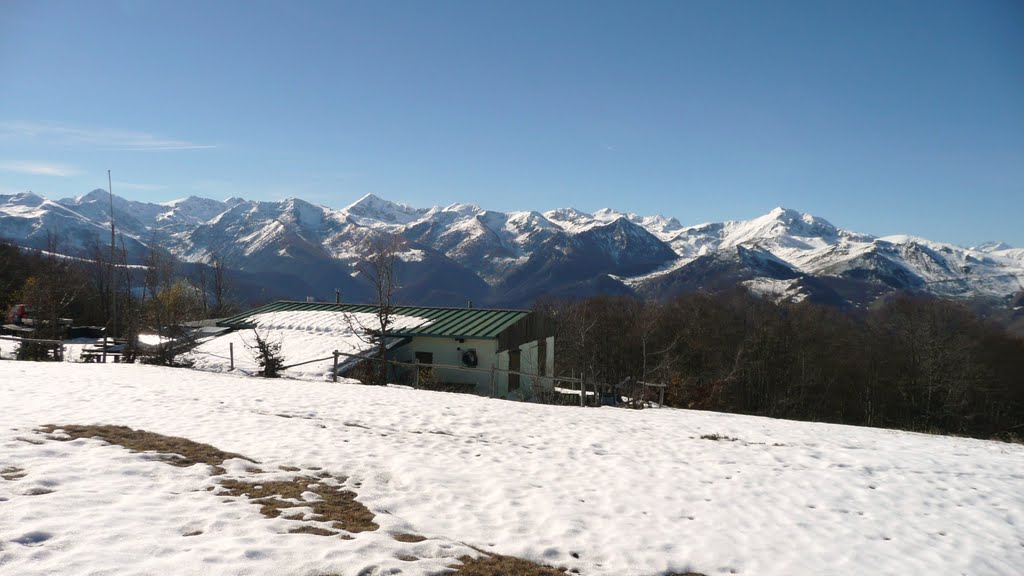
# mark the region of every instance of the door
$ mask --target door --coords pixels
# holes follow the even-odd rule
[[[415,352],[415,359],[420,366],[417,367],[417,384],[432,383],[434,375],[432,369],[433,359],[433,354],[430,352]]]
[[[509,368],[510,372],[508,375],[508,391],[511,392],[519,389],[520,385],[520,376],[518,372],[520,369],[520,349],[509,350]]]

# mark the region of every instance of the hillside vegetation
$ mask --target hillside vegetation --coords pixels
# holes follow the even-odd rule
[[[665,400],[667,405],[777,417],[988,437],[1019,438],[1024,432],[1024,341],[997,325],[981,319],[963,304],[942,299],[900,296],[866,310],[845,312],[812,303],[778,304],[740,292],[723,295],[690,294],[665,302],[609,297],[541,303],[538,309],[558,319],[556,366],[562,375],[580,375],[610,391],[615,383],[642,381],[667,384]],[[641,395],[644,390],[626,384],[617,389],[627,395]]]

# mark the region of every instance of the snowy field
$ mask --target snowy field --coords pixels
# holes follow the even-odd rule
[[[281,344],[281,354],[286,366],[317,359],[321,360],[286,369],[281,374],[288,378],[323,380],[330,379],[334,350],[347,354],[361,354],[373,348],[355,333],[366,327],[372,327],[377,320],[373,313],[349,313],[347,318],[331,311],[299,311],[271,312],[253,315],[249,320],[259,326],[261,336],[271,342]],[[196,369],[221,372],[228,371],[230,367],[230,351],[233,344],[235,369],[252,374],[259,373],[259,367],[250,349],[255,343],[254,330],[238,330],[205,341],[186,355]],[[391,319],[391,330],[428,324],[423,318],[395,315]],[[341,357],[342,363],[348,358]]]
[[[473,547],[578,570],[583,575],[652,575],[691,570],[710,575],[1019,575],[1024,573],[1024,446],[899,432],[667,409],[638,411],[541,406],[461,395],[340,383],[246,378],[238,375],[131,365],[52,364],[2,361],[0,365],[0,471],[8,471],[0,483],[0,574],[243,574],[308,575],[437,574]],[[340,478],[375,515],[379,530],[354,534],[352,539],[288,533],[292,520],[265,518],[250,500],[219,495],[209,466],[172,467],[149,455],[88,438],[59,443],[34,430],[44,424],[102,424],[128,426],[205,443],[258,460],[262,475],[240,460],[226,461],[227,477],[287,478],[280,466],[322,470]],[[418,543],[398,542],[391,536],[402,532],[429,537]]]

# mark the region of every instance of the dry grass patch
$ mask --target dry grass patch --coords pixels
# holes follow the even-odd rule
[[[225,471],[222,465],[225,460],[236,458],[247,460],[255,463],[256,461],[241,455],[220,450],[210,445],[196,442],[184,438],[167,436],[142,430],[134,430],[125,426],[103,425],[64,425],[60,426],[49,425],[39,428],[41,432],[52,434],[59,429],[72,439],[85,438],[99,438],[111,444],[117,444],[136,452],[153,452],[169,455],[161,458],[165,463],[181,467],[188,467],[198,463],[208,464],[215,469],[215,475],[222,475]],[[53,437],[57,440],[68,440]]]
[[[716,433],[714,434],[705,434],[700,436],[701,439],[716,441],[726,441],[735,442],[740,440],[737,438],[731,437],[724,435],[720,435]],[[681,576],[686,576],[685,574]],[[668,576],[673,576],[672,574]]]
[[[356,501],[354,492],[328,486],[321,481],[330,474],[321,471],[316,478],[301,476],[288,480],[245,482],[238,480],[222,480],[220,484],[226,494],[246,497],[261,505],[260,512],[268,518],[275,518],[289,508],[310,508],[313,512],[312,520],[331,523],[334,528],[352,533],[377,530],[378,525],[373,522],[374,516],[364,505]],[[123,426],[105,425],[46,425],[38,430],[51,435],[60,430],[69,438],[51,436],[55,441],[82,438],[98,438],[112,444],[117,444],[135,452],[155,452],[162,455],[161,461],[175,466],[186,467],[199,463],[213,466],[215,475],[224,474],[223,461],[234,458],[257,462],[238,454],[223,451],[210,445],[195,442],[184,438],[168,436]],[[336,535],[334,531],[311,526],[303,526],[291,531],[325,536]],[[24,476],[20,469],[11,468],[2,471],[4,479],[15,479]],[[314,492],[319,498],[309,501],[303,499],[302,492]],[[246,470],[254,474],[264,473],[257,468],[251,467]],[[286,471],[299,471],[295,467],[281,466]]]
[[[9,481],[14,481],[24,477],[26,473],[23,469],[15,467],[6,467],[0,470],[0,478]]]
[[[289,530],[289,533],[296,534],[296,533],[303,534],[311,534],[321,536],[332,536],[338,534],[337,532],[312,526],[306,525]]]
[[[222,490],[219,494],[247,498],[260,505],[260,513],[269,518],[277,518],[290,509],[306,508],[313,511],[308,520],[328,523],[337,530],[352,533],[377,530],[379,526],[368,508],[355,500],[356,492],[340,488],[346,477],[335,478],[329,482],[340,486],[331,486],[323,481],[331,476],[326,472],[318,472],[317,477],[299,476],[289,480],[247,481],[224,479],[218,482]],[[213,467],[215,475],[225,474],[223,464],[225,460],[237,458],[256,463],[256,461],[238,454],[222,451],[210,445],[122,426],[106,425],[49,425],[39,428],[40,432],[52,435],[60,429],[68,438],[51,436],[50,439],[63,441],[80,438],[99,438],[111,444],[117,444],[136,452],[154,452],[161,455],[161,461],[175,466],[186,467],[201,463]],[[462,564],[451,567],[456,575],[467,576],[563,576],[569,571],[565,568],[555,568],[519,558],[482,552],[479,558],[464,556],[458,559]],[[349,541],[352,536],[320,527],[302,524],[288,532],[338,537]],[[5,480],[16,480],[26,476],[23,469],[12,467],[0,469],[0,476]],[[428,539],[421,535],[400,533],[392,536],[397,542],[416,543]],[[398,559],[411,562],[420,559],[411,555],[399,555]],[[736,441],[736,439],[714,435],[705,439]],[[688,572],[667,576],[704,576],[698,573]],[[300,471],[294,466],[279,466],[282,471]],[[308,491],[318,497],[307,501],[302,495]],[[251,466],[247,471],[256,475],[263,471]],[[203,534],[199,529],[182,535],[193,536]],[[284,518],[301,522],[302,518],[288,518]],[[49,493],[41,490],[35,494]],[[318,466],[309,470],[321,470]],[[362,425],[346,423],[358,427]]]
[[[260,513],[269,518],[281,516],[282,512],[291,508],[303,507],[312,509],[313,514],[312,521],[331,522],[333,527],[352,533],[376,530],[379,526],[373,522],[374,516],[365,506],[355,500],[356,494],[351,491],[328,486],[322,483],[322,479],[301,476],[285,481],[245,482],[234,480],[223,480],[220,485],[232,496],[246,496],[261,505]],[[301,495],[305,492],[313,492],[320,498],[306,502]]]
[[[420,535],[401,533],[399,534],[393,535],[393,539],[400,542],[409,543],[416,543],[424,541],[428,538]]]
[[[565,576],[567,570],[563,568],[555,568],[538,564],[524,559],[500,555],[487,555],[476,558],[465,556],[459,558],[461,565],[450,567],[456,570],[454,574],[465,576]]]

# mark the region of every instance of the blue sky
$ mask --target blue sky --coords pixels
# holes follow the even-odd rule
[[[1024,3],[1017,1],[787,2],[710,1],[636,2],[232,2],[146,1],[68,2],[0,0],[0,194],[30,190],[56,199],[106,187],[106,169],[113,170],[115,194],[157,202],[190,195],[276,199],[293,196],[339,208],[368,192],[421,207],[471,201],[496,210],[611,207],[623,211],[677,216],[684,224],[754,217],[780,205],[814,213],[844,227],[874,234],[908,233],[968,245],[994,238],[1024,247]]]

